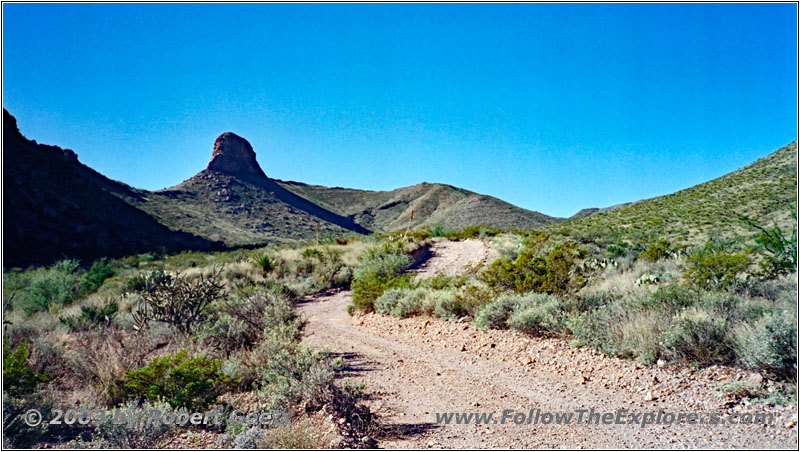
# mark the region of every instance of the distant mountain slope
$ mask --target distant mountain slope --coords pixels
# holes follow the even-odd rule
[[[216,140],[212,157],[207,168],[191,178],[172,188],[156,192],[149,192],[140,199],[130,200],[137,206],[151,214],[167,225],[231,245],[255,244],[314,238],[318,231],[322,238],[329,234],[339,235],[347,232],[364,233],[370,232],[353,221],[326,209],[288,190],[265,175],[255,160],[255,154],[248,141],[229,132],[222,135]]]
[[[747,235],[754,233],[737,215],[744,215],[768,227],[775,221],[789,231],[796,220],[790,217],[792,208],[796,208],[797,192],[797,143],[794,142],[743,168],[713,180],[667,195],[599,211],[585,218],[573,219],[561,224],[546,228],[553,231],[563,229],[582,234],[620,234],[627,237],[642,238],[655,236],[670,237],[689,243],[699,243],[714,235],[724,238]]]
[[[84,259],[93,259],[104,256],[118,256],[157,250],[175,251],[181,249],[214,249],[222,245],[187,233],[171,230],[148,215],[125,202],[115,191],[128,197],[139,196],[138,192],[124,185],[106,178],[80,163],[74,152],[53,146],[41,145],[22,136],[13,117],[4,109],[3,114],[3,265],[8,267],[35,263],[46,264],[65,257]]]
[[[390,191],[372,191],[341,188],[332,188],[287,181],[277,181],[284,187],[331,210],[354,219],[359,224],[376,231],[391,231],[408,227],[411,211],[414,210],[414,218],[411,224],[412,228],[428,225],[440,225],[458,229],[471,225],[484,223],[503,228],[534,228],[558,222],[562,220],[536,212],[520,208],[493,197],[482,195],[448,185],[442,184],[423,183]]]

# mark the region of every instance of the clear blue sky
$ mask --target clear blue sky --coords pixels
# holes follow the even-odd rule
[[[797,138],[797,13],[795,4],[556,5],[536,4],[483,5],[161,4],[3,4],[3,8],[3,106],[16,116],[23,134],[40,142],[75,149],[81,161],[112,178],[140,188],[159,189],[180,183],[205,167],[216,135],[231,130],[252,142],[263,170],[271,177],[324,185],[383,190],[424,182],[441,182],[496,196],[523,207],[565,217],[584,207],[603,206],[669,193],[738,169]]]

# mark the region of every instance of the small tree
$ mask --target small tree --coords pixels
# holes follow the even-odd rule
[[[710,240],[704,247],[686,259],[687,266],[683,268],[683,276],[694,285],[707,290],[718,290],[730,288],[736,283],[738,275],[750,265],[751,259],[746,254],[729,251],[730,244],[716,243]]]
[[[161,321],[175,326],[181,333],[188,334],[196,324],[201,323],[205,318],[205,311],[211,303],[223,296],[224,285],[220,280],[221,269],[217,270],[212,268],[211,273],[207,276],[201,274],[197,280],[191,280],[184,276],[174,276],[159,270],[150,273],[145,279],[144,286],[139,292],[142,298],[133,314],[138,327],[143,328],[149,320]]]
[[[742,220],[755,230],[759,231],[755,238],[755,240],[758,246],[757,251],[763,256],[763,260],[759,264],[762,270],[762,276],[768,279],[793,272],[797,269],[797,230],[796,223],[797,215],[793,210],[791,215],[795,222],[792,228],[792,232],[789,236],[785,235],[781,228],[775,222],[773,227],[768,229],[759,225],[749,218],[745,216],[739,216]]]

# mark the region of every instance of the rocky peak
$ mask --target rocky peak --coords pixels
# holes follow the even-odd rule
[[[215,141],[212,157],[207,167],[207,170],[219,171],[236,176],[247,176],[266,177],[256,160],[256,156],[250,143],[243,138],[231,132],[226,132],[219,136]]]

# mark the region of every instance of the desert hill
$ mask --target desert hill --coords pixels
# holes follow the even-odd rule
[[[727,238],[750,235],[754,232],[739,216],[745,216],[766,227],[776,223],[787,232],[798,222],[792,216],[797,207],[797,142],[793,142],[745,167],[710,181],[667,195],[602,209],[585,217],[579,217],[549,228],[553,230],[565,229],[574,233],[616,235],[635,239],[653,237],[673,238],[686,243],[700,243],[712,236]]]
[[[186,248],[207,250],[219,248],[221,244],[184,232],[171,230],[146,213],[129,204],[124,197],[134,198],[140,195],[137,191],[102,176],[79,162],[77,156],[73,151],[36,143],[22,136],[13,117],[4,109],[3,114],[3,252],[4,267],[34,263],[48,263],[65,256],[86,259],[139,253],[156,250],[175,251]]]

